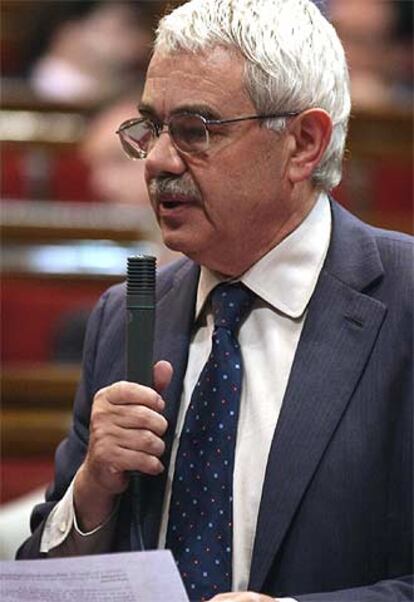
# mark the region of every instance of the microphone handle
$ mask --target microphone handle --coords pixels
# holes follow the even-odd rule
[[[126,359],[127,369],[127,380],[151,387],[153,383],[153,348],[155,317],[155,291],[156,261],[154,256],[133,256],[128,258],[127,262],[127,355]],[[132,512],[134,525],[131,531],[131,545],[132,549],[144,550],[141,523],[141,474],[137,471],[131,471],[131,482],[132,496],[134,507]]]
[[[153,342],[155,318],[155,314],[154,305],[146,305],[146,299],[138,295],[128,295],[127,310],[127,380],[133,382],[152,387],[153,383]]]

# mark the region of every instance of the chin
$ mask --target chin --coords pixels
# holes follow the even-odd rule
[[[172,251],[181,253],[196,263],[214,271],[220,271],[216,262],[210,257],[208,252],[200,245],[194,244],[194,240],[190,241],[184,237],[172,236],[165,236],[163,240],[165,245]],[[209,247],[211,250],[211,245]]]
[[[164,228],[162,231],[163,242],[170,250],[181,253],[195,262],[211,270],[224,274],[229,274],[229,258],[222,253],[220,251],[217,239],[210,237],[201,238],[199,232],[185,232],[181,229],[173,230]]]
[[[179,252],[197,261],[198,253],[199,249],[197,244],[195,244],[194,240],[189,240],[189,238],[180,234],[172,232],[162,232],[163,242],[167,248],[173,251]]]

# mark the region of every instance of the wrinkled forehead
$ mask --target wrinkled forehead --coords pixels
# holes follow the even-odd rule
[[[159,50],[155,51],[148,68],[145,86],[142,98],[142,105],[152,107],[159,116],[164,118],[181,107],[193,104],[208,104],[220,114],[230,106],[236,110],[246,110],[252,108],[252,104],[245,89],[244,80],[245,60],[238,52],[222,46],[217,46],[210,49],[194,52],[175,51],[168,54]]]

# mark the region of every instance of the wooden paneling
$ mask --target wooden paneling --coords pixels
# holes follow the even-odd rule
[[[13,366],[4,368],[1,379],[2,397],[2,432],[1,440],[3,457],[38,456],[52,455],[58,443],[64,438],[70,425],[73,400],[80,374],[80,366],[71,366],[48,364],[29,366]]]
[[[361,111],[352,114],[349,124],[349,133],[347,146],[349,150],[348,160],[357,160],[369,157],[383,159],[391,158],[402,160],[412,159],[413,149],[413,124],[411,112],[397,109],[393,110],[389,109],[388,111],[369,110]]]
[[[2,393],[2,409],[13,410],[17,408],[52,410],[70,410],[76,386],[80,376],[80,365],[62,365],[49,363],[25,366],[17,365],[5,367],[2,373],[1,381]]]

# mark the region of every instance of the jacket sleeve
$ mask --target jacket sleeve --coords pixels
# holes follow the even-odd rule
[[[59,444],[55,456],[55,475],[53,483],[49,486],[44,503],[38,505],[33,509],[30,523],[32,534],[22,545],[17,552],[16,559],[29,559],[45,557],[45,554],[40,553],[40,543],[46,520],[55,505],[64,495],[85,456],[88,443],[89,424],[92,402],[96,389],[94,383],[94,373],[98,342],[105,312],[105,308],[109,292],[107,291],[99,300],[89,319],[85,340],[83,359],[82,377],[78,387],[74,403],[73,422],[67,437]]]
[[[316,594],[308,594],[295,596],[298,602],[412,602],[414,599],[414,579],[413,575],[408,575],[402,577],[381,581],[369,586],[360,587]]]

